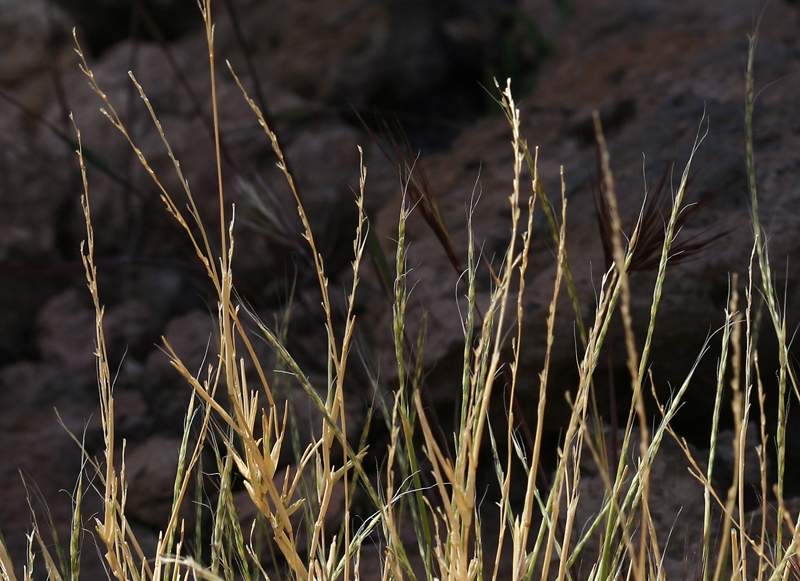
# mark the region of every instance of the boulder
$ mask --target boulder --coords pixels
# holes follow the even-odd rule
[[[590,325],[605,265],[593,198],[597,176],[590,112],[599,110],[608,142],[623,224],[629,235],[644,198],[645,187],[652,187],[666,171],[668,188],[676,187],[697,134],[704,136],[691,170],[696,173],[685,202],[691,203],[714,189],[720,192],[684,229],[680,238],[732,229],[728,235],[693,260],[668,267],[649,363],[662,402],[686,377],[707,339],[723,322],[731,273],[739,273],[740,292],[745,285],[752,243],[744,155],[744,68],[748,35],[754,31],[753,14],[749,3],[722,3],[588,2],[576,6],[553,57],[542,66],[536,91],[518,97],[524,138],[539,149],[539,169],[545,192],[556,205],[559,199],[559,166],[564,166],[568,206],[566,248],[585,322]],[[780,282],[797,280],[797,266],[790,257],[800,244],[792,202],[800,184],[800,167],[794,162],[797,132],[778,129],[793,126],[795,102],[798,9],[793,4],[770,4],[764,12],[755,64],[757,88],[764,87],[755,110],[756,179],[762,220],[770,245],[770,256]],[[466,258],[468,208],[475,192],[480,192],[473,218],[475,238],[484,260],[498,268],[510,236],[510,196],[513,174],[510,126],[503,117],[486,118],[461,134],[446,152],[421,160],[459,255]],[[413,338],[423,311],[428,317],[425,363],[431,402],[445,415],[460,379],[463,344],[458,304],[466,289],[434,234],[416,210],[407,224],[410,299],[407,332]],[[537,201],[524,307],[523,333],[518,392],[529,422],[534,420],[540,373],[544,362],[546,321],[556,270],[551,232]],[[562,394],[577,388],[575,316],[565,289],[561,289],[552,357],[547,431],[557,435],[569,410]],[[711,349],[700,364],[675,426],[699,445],[708,438],[708,418],[713,405],[719,338],[712,336]],[[628,408],[624,393],[630,393],[621,325],[613,328],[595,377],[603,416],[608,418],[609,370],[622,413]],[[639,349],[643,345],[655,273],[642,271],[631,276],[634,329]],[[368,320],[378,322],[374,343],[385,375],[393,367],[394,351],[390,310],[376,300],[368,306]],[[385,206],[375,227],[392,257],[400,193],[394,203]],[[761,353],[773,425],[776,387],[772,374],[778,359],[765,338]],[[479,274],[478,302],[485,311],[491,289],[489,274],[483,265]],[[800,315],[796,296],[789,291],[785,303],[788,325]],[[524,172],[523,200],[530,194],[530,173]],[[773,331],[765,324],[762,335],[767,338]],[[498,394],[498,415],[504,409]]]

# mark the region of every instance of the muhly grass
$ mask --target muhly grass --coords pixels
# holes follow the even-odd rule
[[[343,324],[334,322],[325,266],[277,138],[263,114],[230,70],[270,141],[297,204],[310,259],[317,274],[327,336],[327,383],[314,386],[285,345],[291,316],[270,328],[236,300],[233,277],[235,207],[226,202],[222,184],[211,1],[200,3],[207,34],[219,187],[219,239],[201,221],[191,190],[142,86],[130,75],[160,134],[184,189],[181,204],[167,191],[132,139],[80,53],[84,72],[102,101],[103,113],[128,141],[158,189],[168,211],[185,230],[217,294],[217,350],[201,375],[188,369],[165,341],[164,349],[192,391],[174,484],[172,511],[153,554],[144,554],[126,516],[125,462],[115,463],[115,400],[103,329],[104,310],[98,294],[90,200],[80,134],[76,128],[87,234],[82,254],[96,314],[96,353],[105,457],[88,458],[74,495],[73,533],[66,554],[44,542],[38,521],[34,520],[26,563],[16,570],[0,541],[0,579],[33,579],[41,567],[49,578],[77,580],[80,575],[81,502],[89,472],[104,500],[104,510],[93,522],[108,577],[123,580],[233,579],[354,580],[362,579],[363,549],[379,548],[379,559],[369,575],[386,580],[576,579],[576,564],[586,579],[663,579],[664,538],[659,538],[649,511],[650,469],[664,438],[674,437],[685,451],[695,476],[704,486],[703,544],[697,579],[786,579],[797,567],[798,526],[783,505],[787,397],[798,388],[790,363],[785,319],[771,273],[767,244],[759,222],[752,140],[754,35],[751,39],[746,80],[747,163],[754,240],[742,302],[734,275],[723,327],[709,458],[704,468],[669,426],[692,379],[693,369],[667,402],[658,403],[659,420],[652,424],[644,403],[650,347],[673,241],[679,230],[692,159],[704,136],[703,124],[672,201],[660,251],[647,332],[641,351],[634,333],[628,277],[643,223],[623,242],[608,153],[599,120],[595,118],[612,263],[603,278],[592,320],[583,320],[571,272],[566,241],[567,203],[562,182],[560,205],[550,202],[538,177],[538,150],[531,150],[520,133],[520,117],[509,86],[499,91],[499,102],[509,122],[514,161],[510,192],[511,238],[501,264],[491,274],[493,287],[488,303],[477,306],[476,282],[480,258],[470,225],[464,278],[466,310],[462,312],[464,344],[457,431],[445,442],[429,416],[422,400],[425,323],[417,337],[406,336],[407,276],[405,224],[414,207],[422,208],[440,240],[450,240],[436,205],[416,175],[413,163],[399,167],[405,192],[398,222],[392,302],[397,387],[389,397],[377,399],[373,417],[385,420],[391,438],[379,474],[364,465],[372,411],[359,438],[352,438],[345,411],[345,383],[357,335],[354,304],[370,233],[364,202],[367,172],[362,163],[356,202],[358,218],[353,245],[352,277]],[[556,271],[545,336],[547,352],[539,378],[537,419],[528,445],[516,436],[515,406],[509,406],[507,431],[497,435],[488,420],[493,391],[506,388],[513,402],[517,389],[526,273],[536,206],[545,213],[556,248]],[[579,381],[569,392],[572,414],[563,429],[555,470],[543,487],[540,461],[557,303],[564,286],[575,312],[579,341]],[[610,459],[595,404],[592,378],[615,311],[622,317],[633,396],[618,452]],[[777,429],[777,479],[771,492],[767,476],[764,394],[755,342],[757,310],[764,308],[778,341],[780,365]],[[749,423],[760,425],[761,498],[776,497],[777,521],[769,522],[765,509],[756,532],[744,519],[744,442]],[[727,491],[711,487],[725,386],[733,393],[735,475]],[[603,504],[588,523],[576,521],[583,454],[595,459],[605,487]],[[292,404],[275,400],[278,386],[289,378],[302,388],[319,415],[310,443],[301,441]],[[479,514],[478,470],[494,472],[499,488],[497,539],[488,544]],[[253,323],[278,355],[277,373],[261,367],[246,324]],[[241,480],[259,516],[250,524],[239,520],[231,488]],[[522,507],[511,501],[512,473],[521,471],[527,484]],[[180,507],[195,501],[194,537],[189,537]],[[582,563],[582,552],[591,543],[599,548],[595,562]],[[284,445],[295,451],[293,464],[280,464]],[[711,510],[722,511],[724,523],[717,536]],[[487,445],[494,452],[491,466],[484,466]],[[522,183],[526,164],[533,183]],[[208,473],[214,473],[214,490],[208,490]],[[755,420],[751,402],[759,403]],[[364,498],[356,512],[354,498]],[[256,371],[246,375],[246,362]]]

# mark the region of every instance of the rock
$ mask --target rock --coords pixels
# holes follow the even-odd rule
[[[87,445],[100,428],[99,416],[90,417],[86,411],[94,407],[95,398],[86,396],[85,386],[65,374],[62,369],[37,363],[24,362],[4,367],[0,372],[0,483],[0,524],[5,542],[14,563],[20,571],[26,555],[26,535],[31,529],[31,514],[25,499],[29,494],[46,542],[52,544],[50,526],[47,520],[49,514],[61,541],[69,538],[72,513],[72,496],[82,467],[82,451],[58,420],[54,406],[67,427],[79,440],[86,434]],[[83,548],[85,570],[81,573],[93,578],[102,575],[102,564],[97,561],[95,552],[89,549],[92,540],[84,537]],[[86,492],[84,519],[100,510],[100,498]],[[84,526],[90,528],[92,523],[84,521]],[[84,479],[84,490],[88,487]]]
[[[169,39],[174,39],[203,25],[196,4],[188,0],[146,0],[140,3],[130,0],[55,0],[59,5],[75,19],[93,52],[100,53],[124,38],[131,36],[143,36],[150,39],[154,34],[150,22],[157,28],[157,35]]]
[[[38,338],[39,350],[44,360],[88,383],[94,381],[97,361],[95,354],[96,337],[95,314],[90,302],[88,292],[82,293],[71,287],[52,299],[42,308],[37,321],[39,331]],[[138,357],[143,349],[150,350],[154,336],[153,328],[154,324],[153,316],[144,302],[137,299],[132,299],[108,309],[103,321],[104,335],[111,367],[116,370],[126,356]]]
[[[558,201],[558,165],[564,164],[568,206],[566,246],[585,321],[590,325],[604,263],[587,166],[594,167],[594,147],[586,133],[592,109],[599,109],[603,118],[623,221],[628,226],[638,213],[643,197],[642,158],[645,154],[648,181],[657,180],[675,158],[674,180],[676,184],[705,111],[711,126],[693,167],[698,170],[686,202],[735,179],[683,234],[687,238],[711,228],[723,229],[748,224],[744,162],[744,128],[740,113],[744,95],[742,64],[753,22],[748,6],[713,1],[698,5],[622,2],[597,2],[578,9],[565,30],[557,53],[542,67],[538,89],[520,100],[523,136],[540,149],[540,173],[549,199]],[[763,83],[786,77],[784,89],[767,89],[756,112],[756,162],[762,217],[769,236],[772,264],[791,281],[799,276],[788,257],[799,245],[791,201],[800,184],[800,166],[790,163],[796,136],[776,128],[792,117],[794,89],[796,62],[787,56],[799,50],[795,30],[798,8],[782,3],[765,10],[756,62],[756,75]],[[466,208],[475,189],[482,192],[474,218],[475,238],[486,259],[497,266],[509,240],[509,196],[513,168],[509,124],[500,117],[481,121],[461,135],[447,152],[422,160],[460,257],[466,256]],[[650,362],[660,398],[684,380],[709,333],[722,323],[730,272],[738,272],[743,285],[753,238],[745,225],[693,261],[670,267],[656,325]],[[463,294],[456,274],[435,236],[416,211],[408,225],[411,300],[407,320],[407,335],[413,338],[423,309],[428,315],[425,366],[432,400],[445,414],[460,376],[463,349],[460,317],[454,297]],[[537,203],[524,311],[519,396],[530,417],[534,414],[539,373],[544,361],[546,320],[555,272],[552,237]],[[569,410],[561,394],[576,387],[574,314],[564,289],[558,305],[551,371],[548,429],[559,431]],[[720,347],[714,338],[711,351],[700,364],[675,425],[690,438],[703,442],[715,390],[715,355]],[[603,353],[595,376],[602,405],[608,407],[608,367],[613,368],[618,395],[627,386],[621,328],[611,331],[612,356]],[[389,310],[377,301],[369,305],[367,318],[376,323],[375,347],[386,375],[393,366],[394,351]],[[654,275],[641,272],[631,277],[635,335],[640,346],[645,336]],[[398,201],[385,207],[375,228],[385,243],[386,254],[393,257]],[[479,277],[478,301],[485,310],[490,292],[489,275],[484,268]],[[786,306],[788,321],[800,315],[797,301],[789,295]],[[762,349],[774,368],[775,352]],[[774,403],[775,382],[767,388]],[[719,23],[710,35],[708,22]],[[527,177],[522,196],[531,190]]]
[[[75,66],[70,35],[72,24],[63,12],[43,0],[9,0],[0,4],[0,87],[3,91],[0,103],[0,132],[3,136],[0,159],[0,246],[0,303],[7,306],[0,310],[0,366],[34,357],[35,350],[32,322],[42,304],[65,286],[63,278],[44,271],[41,263],[59,258],[61,238],[60,218],[68,211],[71,188],[67,159],[75,159],[66,145],[51,154],[37,147],[36,138],[42,129],[36,119],[54,102],[53,83],[64,70]],[[62,129],[66,120],[60,108],[56,125]]]
[[[95,377],[96,359],[95,354],[95,311],[88,307],[84,298],[77,289],[68,289],[44,305],[38,319],[39,335],[39,348],[44,360],[65,368],[70,372],[87,380]]]
[[[531,37],[523,33],[526,24],[535,27],[537,21],[517,8],[519,2],[506,0],[489,4],[467,0],[433,3],[422,0],[405,1],[389,0],[374,1],[350,0],[343,2],[326,0],[321,2],[299,2],[285,6],[254,2],[239,7],[245,39],[260,70],[281,85],[312,99],[329,103],[346,110],[352,105],[365,111],[373,104],[417,117],[474,118],[481,113],[487,100],[478,82],[487,82],[486,73],[503,67],[511,51],[519,68],[527,72],[538,64],[541,49]],[[239,51],[234,35],[228,33],[220,43],[220,50]]]
[[[3,51],[0,57],[0,84],[7,87],[26,83],[43,74],[49,72],[50,67],[64,57],[68,49],[68,34],[70,23],[64,12],[54,7],[44,0],[9,0],[0,7],[0,34],[3,39]]]
[[[179,435],[182,431],[182,427],[192,389],[186,381],[171,364],[167,355],[159,349],[149,354],[145,364],[140,388],[148,407],[148,412],[161,426],[168,426]],[[194,311],[186,315],[173,319],[166,327],[165,338],[189,370],[205,379],[208,365],[217,365],[214,322],[210,314],[199,311]]]
[[[52,82],[67,69],[75,66],[71,44],[70,30],[72,25],[64,13],[44,0],[9,1],[0,5],[0,36],[3,40],[0,56],[0,86],[4,90],[0,108],[0,129],[6,137],[0,161],[0,196],[5,209],[0,219],[0,264],[40,259],[54,251],[58,236],[54,222],[63,207],[68,191],[65,167],[61,167],[67,148],[62,146],[56,155],[47,155],[36,147],[32,139],[41,130],[36,119],[53,102]],[[55,122],[61,128],[65,117],[61,116]]]
[[[129,451],[125,459],[126,475],[128,486],[126,513],[130,518],[158,530],[164,530],[168,522],[171,513],[176,474],[181,443],[181,439],[169,438],[157,435],[149,438]],[[183,504],[181,515],[187,523],[187,531],[192,529],[194,522],[194,508],[191,501]],[[191,486],[186,498],[194,498]],[[187,454],[191,455],[191,442]]]

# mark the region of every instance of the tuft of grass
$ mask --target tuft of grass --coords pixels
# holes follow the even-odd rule
[[[380,579],[399,581],[554,580],[665,579],[664,556],[668,539],[660,538],[650,501],[650,470],[666,437],[674,437],[685,452],[693,474],[705,489],[699,580],[746,579],[777,581],[796,573],[800,522],[793,523],[783,500],[788,397],[800,394],[789,358],[785,315],[772,279],[767,242],[759,222],[752,135],[754,94],[753,63],[758,35],[751,37],[746,82],[746,151],[754,239],[741,312],[738,278],[734,274],[723,326],[708,461],[696,458],[670,426],[696,371],[694,366],[669,400],[648,411],[644,404],[653,333],[669,265],[696,248],[674,241],[691,210],[684,204],[693,158],[709,127],[702,122],[676,192],[667,205],[659,193],[645,208],[624,243],[609,156],[599,119],[595,118],[602,182],[599,209],[607,266],[592,317],[584,322],[568,259],[566,187],[562,169],[560,212],[547,196],[538,174],[538,150],[531,151],[521,133],[520,115],[509,85],[497,85],[499,104],[509,123],[514,161],[509,200],[511,215],[509,246],[496,270],[490,266],[492,292],[483,305],[475,293],[481,254],[471,226],[476,204],[469,206],[465,279],[464,344],[457,429],[449,441],[439,433],[422,399],[424,384],[425,317],[415,341],[406,336],[408,285],[406,222],[418,208],[460,273],[462,264],[424,177],[406,147],[390,136],[404,194],[398,220],[391,309],[397,384],[390,395],[375,402],[391,434],[379,471],[365,466],[371,414],[357,439],[345,413],[350,360],[359,333],[355,307],[362,263],[370,242],[370,226],[364,208],[368,174],[362,162],[355,204],[359,215],[353,235],[352,283],[348,290],[343,322],[335,322],[324,261],[293,178],[263,107],[249,97],[230,63],[227,67],[268,138],[297,206],[308,255],[316,273],[326,341],[324,383],[316,386],[287,348],[292,303],[272,327],[238,302],[233,279],[235,206],[228,202],[223,185],[224,151],[219,126],[211,1],[200,1],[207,36],[212,102],[211,124],[217,161],[219,224],[203,224],[189,183],[144,89],[131,73],[131,80],[157,128],[183,187],[183,201],[164,187],[98,83],[78,46],[84,72],[103,104],[101,111],[126,139],[157,188],[168,212],[185,231],[216,292],[216,345],[206,369],[192,373],[164,339],[164,349],[191,391],[172,493],[172,509],[153,554],[144,554],[126,514],[125,442],[116,441],[114,392],[103,330],[104,311],[98,290],[89,188],[80,131],[76,128],[77,155],[83,178],[82,204],[88,233],[81,252],[96,316],[96,349],[104,454],[98,461],[84,451],[86,471],[75,488],[72,532],[67,555],[50,549],[35,516],[21,579],[34,579],[35,556],[41,553],[48,578],[78,580],[85,479],[95,483],[104,505],[94,527],[108,577],[124,581],[204,579],[359,581],[368,545],[380,548]],[[504,434],[489,421],[496,390],[505,388],[512,402],[518,397],[526,279],[537,201],[544,212],[557,248],[556,269],[547,319],[545,357],[538,379],[536,424],[526,444],[517,435],[517,408],[510,404]],[[579,331],[578,383],[568,392],[571,414],[562,431],[554,472],[542,486],[543,436],[558,299],[566,285]],[[618,454],[609,457],[593,395],[593,376],[616,308],[622,316],[632,396]],[[761,308],[766,309],[780,349],[776,484],[769,490],[764,389],[756,341]],[[759,531],[752,532],[744,510],[745,435],[752,420],[760,425],[759,465],[763,508]],[[722,491],[712,486],[723,398],[730,391],[736,465],[729,489]],[[629,276],[644,264],[657,270],[642,348],[635,334]],[[603,481],[603,500],[588,522],[579,522],[582,459],[590,455]],[[496,531],[483,524],[478,482],[488,448],[498,487]],[[289,393],[299,385],[318,415],[308,442],[301,439],[292,401],[280,401],[278,388]],[[272,377],[259,361],[252,343],[257,335],[275,350],[279,367]],[[239,480],[259,517],[247,524],[238,513],[232,487]],[[18,580],[9,556],[0,538],[0,580]],[[512,502],[512,483],[518,472],[525,478],[525,499],[521,507]],[[655,234],[654,217],[660,207],[669,215],[664,228]],[[379,395],[377,376],[364,348],[361,358]],[[777,502],[775,523],[766,518],[770,491]],[[182,506],[194,501],[194,523],[186,523]],[[715,509],[724,516],[718,537],[711,526]],[[295,452],[293,464],[281,463],[285,443]],[[522,181],[524,163],[533,175],[529,192]],[[757,420],[750,418],[754,392],[759,406]],[[697,357],[705,356],[710,338]]]

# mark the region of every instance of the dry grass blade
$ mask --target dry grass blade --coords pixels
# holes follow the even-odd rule
[[[125,502],[124,451],[121,472],[117,473],[114,460],[115,443],[113,383],[109,366],[103,327],[104,309],[100,302],[97,281],[97,271],[94,261],[94,233],[92,228],[86,171],[81,145],[81,135],[76,126],[77,149],[84,193],[81,200],[87,231],[86,242],[81,244],[81,253],[86,273],[87,282],[95,309],[95,338],[99,391],[100,389],[101,416],[105,447],[104,504],[103,520],[96,519],[98,535],[106,547],[106,559],[113,575],[120,581],[127,581],[132,578],[137,581],[144,578],[152,579],[153,574],[128,524],[124,509]]]
[[[554,329],[557,303],[562,281],[566,238],[566,218],[567,202],[565,194],[565,187],[562,174],[562,215],[561,228],[559,232],[559,241],[557,267],[553,293],[553,298],[550,303],[547,321],[547,336],[545,358],[543,369],[539,376],[539,387],[537,413],[537,420],[528,472],[525,501],[522,513],[515,520],[513,532],[513,556],[514,562],[513,581],[517,581],[525,572],[527,557],[526,553],[537,493],[536,487],[542,443],[542,435],[544,427],[544,419],[547,397],[547,389],[554,336]],[[545,564],[545,568],[549,566],[549,558]]]
[[[2,535],[0,535],[0,578],[3,581],[17,581],[12,562],[7,549]]]

